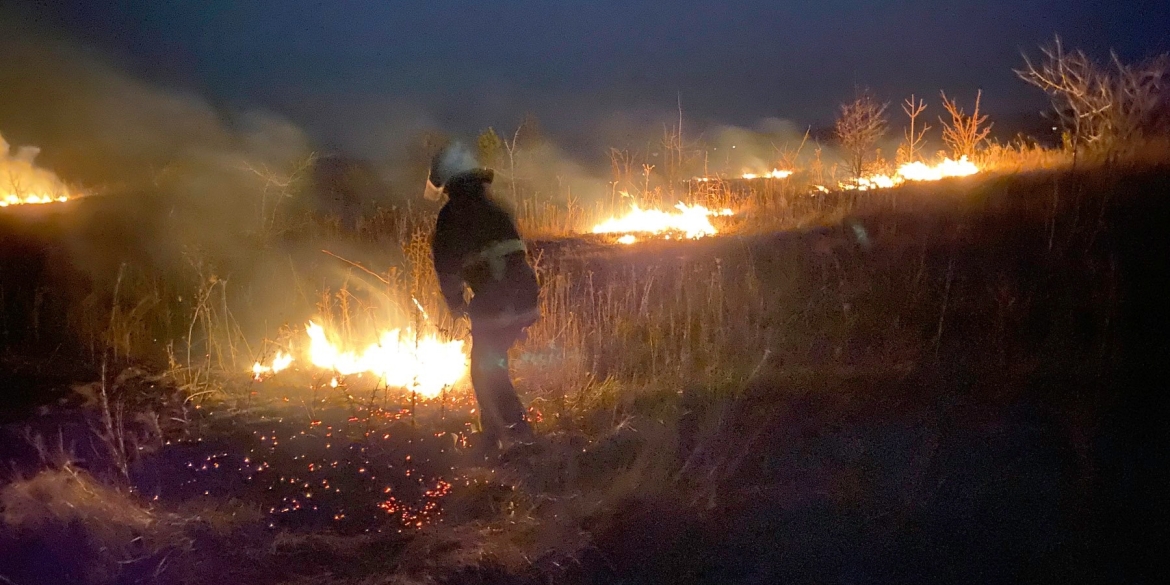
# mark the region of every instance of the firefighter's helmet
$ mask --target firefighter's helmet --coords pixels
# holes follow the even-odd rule
[[[427,188],[428,199],[432,193],[437,196],[443,192],[447,183],[456,176],[466,172],[478,169],[480,166],[473,152],[460,142],[455,142],[441,149],[433,158],[430,167]]]

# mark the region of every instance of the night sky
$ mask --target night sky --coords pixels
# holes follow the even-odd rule
[[[935,99],[940,88],[962,96],[983,88],[985,109],[1004,117],[1036,113],[1043,96],[1016,79],[1010,68],[1021,64],[1020,54],[1060,34],[1068,44],[1102,55],[1114,47],[1125,58],[1140,58],[1170,49],[1165,27],[1170,21],[1170,3],[1126,3],[1103,0],[987,0],[980,2],[818,0],[812,1],[761,0],[732,2],[689,0],[654,2],[642,0],[541,1],[529,0],[396,2],[389,0],[188,0],[106,0],[29,4],[19,25],[41,27],[70,37],[146,80],[197,92],[214,103],[236,107],[265,107],[284,114],[319,140],[359,150],[370,143],[362,134],[397,117],[416,116],[457,132],[488,126],[514,127],[526,111],[536,112],[547,130],[566,139],[676,109],[678,98],[692,120],[749,126],[771,116],[816,125],[831,120],[837,103],[851,96],[855,85],[866,85],[893,102],[913,92]]]

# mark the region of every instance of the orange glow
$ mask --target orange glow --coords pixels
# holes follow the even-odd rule
[[[774,169],[764,173],[756,174],[758,173],[745,173],[741,175],[742,179],[752,180],[757,179],[783,179],[787,178],[793,174],[793,171]]]
[[[462,340],[444,340],[434,335],[421,335],[416,338],[411,329],[392,329],[381,333],[378,342],[369,345],[360,351],[346,349],[346,345],[329,335],[322,326],[310,321],[305,328],[309,341],[308,348],[301,359],[319,370],[335,373],[340,376],[369,374],[375,376],[387,386],[412,390],[427,398],[437,397],[442,391],[463,379],[468,370],[468,361]],[[268,365],[258,362],[252,366],[253,375],[258,379],[288,369],[295,361],[291,354],[279,352]],[[335,375],[329,383],[334,389],[341,384]]]
[[[0,207],[54,203],[67,201],[74,196],[59,178],[51,172],[35,165],[34,161],[39,149],[26,147],[18,149],[15,154],[11,153],[9,144],[0,135]]]
[[[928,165],[922,162],[914,162],[901,165],[893,176],[881,174],[865,176],[854,181],[840,182],[838,187],[844,190],[855,190],[864,191],[883,188],[891,188],[909,181],[938,181],[946,178],[970,176],[979,173],[981,169],[964,156],[957,161],[948,158],[935,165]],[[817,186],[818,190],[823,190],[822,186]]]
[[[715,234],[719,232],[711,222],[711,217],[734,215],[730,209],[712,211],[701,205],[690,206],[679,202],[675,207],[676,211],[672,212],[650,209],[643,209],[634,203],[630,212],[619,218],[612,218],[598,224],[591,231],[596,234],[621,234],[620,242],[626,244],[634,243],[637,239],[633,234],[667,235],[677,233],[689,239],[694,239]]]
[[[292,355],[279,350],[269,365],[264,365],[258,361],[253,364],[252,371],[255,379],[260,380],[267,374],[275,374],[288,368],[294,361]]]
[[[746,180],[767,179],[785,179],[794,174],[794,171],[788,170],[773,169],[769,171],[755,172],[746,171],[737,178]],[[691,181],[700,182],[709,182],[719,180],[719,177],[695,177]]]

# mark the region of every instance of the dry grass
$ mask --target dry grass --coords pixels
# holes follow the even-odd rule
[[[186,532],[186,521],[174,515],[156,512],[144,506],[134,497],[109,487],[69,464],[59,469],[44,471],[28,479],[11,482],[0,489],[1,548],[15,547],[19,542],[28,556],[22,561],[47,563],[51,566],[27,567],[43,578],[54,574],[71,582],[94,583],[115,583],[127,573],[141,571],[140,564],[161,570],[168,555],[190,549],[192,542]]]
[[[465,332],[465,324],[453,321],[445,310],[429,261],[429,234],[434,216],[419,209],[381,209],[361,221],[356,242],[378,243],[380,260],[351,257],[347,246],[330,243],[350,241],[328,217],[311,220],[302,231],[307,242],[320,242],[337,278],[308,280],[290,265],[293,260],[273,255],[260,281],[215,259],[190,252],[185,282],[172,286],[138,267],[127,266],[114,291],[108,322],[88,336],[94,347],[109,347],[115,359],[134,362],[170,347],[166,362],[179,385],[197,394],[212,388],[214,379],[246,372],[252,363],[288,346],[288,338],[303,328],[303,321],[272,323],[260,334],[239,318],[267,312],[239,292],[259,287],[300,292],[307,308],[329,328],[345,335],[370,336],[375,328],[409,325],[416,331]],[[702,378],[712,371],[729,372],[750,368],[758,356],[743,356],[743,347],[759,348],[761,320],[758,314],[759,284],[753,268],[731,275],[712,259],[676,267],[630,267],[598,276],[572,270],[535,250],[532,260],[540,265],[545,319],[532,333],[532,342],[551,349],[567,378],[579,380],[588,371],[600,382],[612,376],[637,384],[652,379],[669,384]],[[810,195],[809,175],[799,174],[787,179],[743,183],[715,181],[694,185],[684,194],[669,194],[660,187],[628,197],[619,194],[586,210],[570,200],[567,205],[522,198],[517,218],[527,238],[550,239],[587,231],[592,223],[627,210],[634,202],[643,207],[666,206],[679,199],[716,209],[735,208],[737,216],[719,222],[724,230],[747,234],[834,224],[856,209],[858,197],[850,194]],[[1008,158],[1006,149],[987,155],[998,162]],[[652,254],[656,244],[636,248]],[[101,307],[94,296],[89,312]],[[542,381],[542,386],[559,386],[552,381]]]
[[[696,261],[653,266],[626,265],[605,274],[544,273],[543,319],[530,334],[530,349],[553,353],[545,358],[557,363],[556,370],[571,379],[604,381],[610,377],[647,389],[678,387],[687,382],[712,380],[713,376],[733,376],[760,358],[748,349],[766,347],[761,320],[761,285],[752,268],[731,277],[715,257]],[[558,384],[542,381],[542,387],[566,388]]]
[[[1050,171],[1066,167],[1072,163],[1071,153],[1063,150],[1046,148],[1033,142],[1020,139],[1006,144],[995,142],[991,144],[974,158],[979,165],[1005,173],[1018,173],[1045,170]]]
[[[351,332],[359,324],[432,326],[457,334],[466,328],[447,316],[429,265],[428,237],[434,221],[433,210],[410,205],[376,209],[362,217],[355,232],[342,231],[338,218],[304,210],[296,203],[295,180],[269,180],[260,200],[262,229],[246,235],[249,248],[231,257],[194,248],[186,250],[185,265],[164,270],[129,260],[118,265],[117,279],[69,306],[69,329],[86,345],[94,362],[107,355],[119,366],[137,362],[168,369],[181,386],[198,395],[218,388],[223,378],[247,371],[252,363],[287,345],[288,334],[301,330],[305,318],[316,310],[320,318]],[[581,272],[564,272],[548,258],[533,258],[543,264],[547,324],[532,336],[561,353],[574,373],[592,371],[602,380],[611,375],[639,379],[689,379],[719,365],[703,366],[693,356],[718,346],[730,358],[740,354],[724,341],[755,340],[758,331],[738,331],[727,324],[754,318],[741,299],[754,299],[751,270],[740,280],[725,278],[712,266],[686,267],[701,278],[683,281],[668,269],[609,274],[602,283]],[[667,184],[647,165],[639,175],[634,157],[615,167],[613,189],[603,198],[585,203],[571,196],[546,197],[535,191],[506,192],[526,239],[551,240],[587,232],[595,222],[627,212],[634,203],[644,207],[668,207],[678,201],[735,210],[735,217],[718,219],[721,230],[742,235],[832,225],[859,208],[855,195],[814,193],[813,185],[834,184],[837,170],[817,155],[809,167],[787,179],[745,182],[738,180]],[[1010,145],[993,145],[981,154],[981,164],[1003,171],[1050,169],[1066,162],[1066,155],[1022,142]],[[608,354],[622,353],[588,339],[594,330],[637,347],[632,353],[649,361],[619,360]],[[300,309],[274,311],[264,290],[289,292],[277,304],[299,301]],[[309,251],[295,256],[280,249],[291,239]],[[331,269],[305,272],[305,253],[313,263],[332,263]],[[722,365],[723,354],[709,360]],[[728,309],[717,306],[725,297]],[[874,192],[871,201],[885,196]]]
[[[817,497],[846,509],[862,507],[882,524],[911,516],[939,493],[926,478],[936,456],[930,447],[913,452],[907,475],[891,475],[898,497],[881,502],[856,466],[854,420],[889,415],[894,424],[935,429],[942,424],[907,392],[901,380],[926,368],[938,400],[1024,390],[1019,380],[1042,354],[1096,367],[1093,356],[1108,353],[1107,339],[1090,338],[1085,347],[1063,347],[1082,323],[1105,330],[1116,318],[1116,275],[1086,255],[1085,223],[1066,224],[1067,217],[1097,217],[1100,212],[1075,191],[1108,192],[1116,176],[1101,174],[1069,181],[1062,175],[948,181],[833,200],[802,199],[791,181],[741,193],[725,185],[691,195],[736,203],[756,214],[739,233],[842,217],[845,224],[801,232],[681,243],[655,242],[620,249],[574,240],[539,243],[532,250],[542,283],[542,319],[515,353],[518,385],[540,418],[541,451],[508,462],[479,487],[455,493],[445,505],[444,523],[405,542],[294,535],[272,537],[268,561],[279,565],[293,554],[325,582],[362,579],[336,576],[362,563],[401,582],[427,582],[439,575],[468,580],[522,576],[572,581],[569,567],[588,565],[605,575],[595,551],[621,555],[624,534],[661,542],[659,551],[682,546],[644,527],[653,524],[684,532],[693,521],[712,531],[724,511],[774,500],[796,508]],[[344,276],[336,288],[313,288],[316,313],[334,330],[360,337],[373,323],[427,325],[458,332],[442,308],[428,261],[428,215],[386,212],[381,219],[399,243],[387,256],[399,258],[390,271],[337,252]],[[161,521],[149,508],[110,495],[111,506],[130,511],[93,511],[93,523],[113,522],[108,539],[136,539]],[[233,287],[224,287],[227,309],[202,313],[194,330],[232,335]],[[1039,226],[1051,216],[1047,195],[1056,189],[1063,196],[1053,252]],[[61,478],[47,478],[63,501],[81,497]],[[807,462],[805,449],[829,449],[822,468]],[[402,550],[363,557],[370,542]],[[1006,213],[972,216],[967,210],[1006,209]],[[870,235],[871,244],[858,238],[855,224]],[[387,234],[362,233],[384,244]],[[975,380],[959,390],[954,380]],[[21,487],[20,502],[33,501]]]

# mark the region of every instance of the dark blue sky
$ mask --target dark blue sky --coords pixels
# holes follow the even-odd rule
[[[983,87],[985,108],[1003,116],[1036,110],[1042,97],[1013,77],[1021,49],[1032,50],[1058,32],[1070,44],[1102,55],[1110,46],[1129,59],[1169,50],[1170,2],[1127,3],[1098,0],[986,0],[982,2],[815,0],[538,1],[246,0],[101,0],[51,4],[28,11],[42,24],[59,28],[146,78],[195,90],[220,104],[275,108],[325,140],[361,145],[361,130],[397,116],[420,115],[455,130],[514,125],[526,111],[535,111],[549,130],[569,136],[612,125],[614,119],[673,110],[679,94],[690,118],[745,126],[767,116],[814,124],[827,121],[856,84],[867,85],[892,102],[914,91],[933,100],[940,88],[963,96]]]

